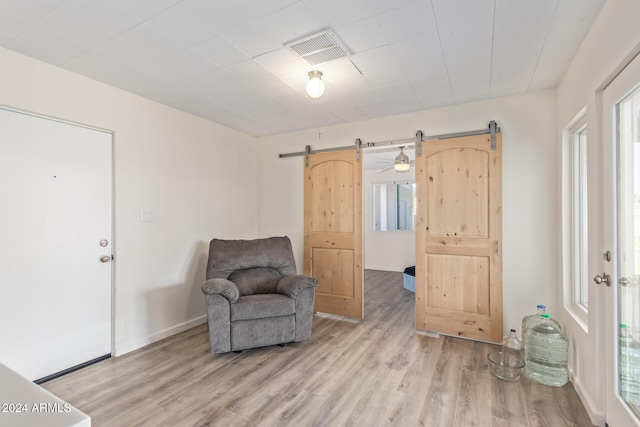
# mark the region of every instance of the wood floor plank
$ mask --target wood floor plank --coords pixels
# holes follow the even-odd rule
[[[525,403],[527,410],[528,420],[529,426],[542,427],[553,427],[566,426],[567,424],[554,396],[553,388],[539,384],[529,379],[525,376],[519,381],[519,385],[524,389]]]
[[[446,336],[428,336],[414,329],[414,294],[402,287],[402,273],[367,270],[365,274],[365,319],[358,321],[327,315],[314,315],[312,339],[306,342],[248,350],[241,353],[210,354],[207,324],[201,325],[120,357],[112,358],[46,383],[44,387],[92,417],[92,426],[270,426],[422,426],[449,427],[454,425],[533,426],[588,426],[588,417],[573,387],[549,388],[526,379],[513,383],[504,382],[490,375],[485,355],[498,346]]]
[[[454,424],[463,363],[463,354],[441,352],[437,363],[436,369],[431,381],[430,387],[422,408],[419,420],[421,425],[430,426],[453,426]]]
[[[488,372],[477,372],[471,369],[463,368],[462,370],[461,383],[456,408],[454,426],[465,427],[477,426],[479,427],[491,425],[492,421],[491,406],[490,381],[490,377]]]
[[[491,412],[494,417],[505,423],[526,426],[528,425],[527,409],[525,406],[525,397],[523,394],[523,389],[518,382],[514,382],[504,381],[492,375],[491,380]]]
[[[572,384],[569,382],[562,387],[552,389],[554,397],[556,400],[567,426],[578,427],[592,424],[586,411],[577,411],[573,408],[583,405],[582,404]]]

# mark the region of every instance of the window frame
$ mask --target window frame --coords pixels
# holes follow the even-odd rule
[[[587,157],[588,131],[586,109],[585,107],[571,122],[564,130],[563,137],[563,188],[565,193],[563,199],[563,230],[564,262],[565,268],[564,283],[565,307],[582,326],[586,331],[588,322],[589,312],[588,300],[590,281],[588,277],[588,198]]]

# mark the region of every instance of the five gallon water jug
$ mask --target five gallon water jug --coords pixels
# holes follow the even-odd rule
[[[522,327],[521,331],[522,335],[522,341],[525,341],[526,334],[528,330],[534,323],[538,323],[542,321],[541,315],[546,313],[546,306],[541,304],[537,306],[537,310],[535,314],[528,315],[523,318],[522,323]]]
[[[625,324],[619,324],[619,331],[620,359],[619,361],[620,379],[620,393],[624,400],[635,405],[640,406],[640,343],[632,338],[629,326]]]
[[[542,384],[552,386],[563,386],[568,380],[568,370],[567,366],[568,350],[568,341],[557,322],[553,321],[547,313],[540,316],[543,318],[542,322],[530,328],[526,334],[525,346],[525,375],[534,380]]]
[[[511,354],[515,356],[520,359],[522,359],[522,343],[517,337],[515,329],[511,329],[509,333],[503,338],[502,345],[502,352],[506,354]]]

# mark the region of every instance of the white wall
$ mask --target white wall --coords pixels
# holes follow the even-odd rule
[[[364,256],[364,265],[366,269],[370,269],[401,272],[407,267],[415,265],[415,231],[402,230],[374,231],[373,219],[372,184],[383,182],[402,182],[415,180],[415,170],[412,165],[408,173],[398,173],[392,169],[378,174],[374,169],[364,169],[363,174],[363,187],[364,243],[365,247]],[[365,152],[364,156],[375,156],[375,152],[369,152]]]
[[[261,236],[288,234],[291,238],[300,272],[303,266],[303,161],[302,157],[278,158],[279,153],[303,151],[307,143],[314,149],[350,145],[359,137],[364,142],[415,137],[416,130],[421,130],[427,135],[483,129],[487,127],[490,120],[496,120],[503,132],[503,205],[504,329],[520,328],[522,316],[535,312],[535,304],[546,303],[552,313],[557,313],[556,294],[559,256],[557,244],[558,226],[556,220],[557,184],[555,91],[549,90],[397,116],[259,138],[258,145],[258,229]]]
[[[115,233],[115,354],[121,354],[204,321],[204,299],[199,288],[204,281],[208,243],[212,237],[233,238],[252,238],[257,235],[256,170],[256,139],[214,123],[1,48],[2,78],[0,82],[0,104],[114,131]],[[141,208],[152,210],[156,221],[149,223],[140,222]]]
[[[557,133],[559,142],[563,130],[582,108],[587,107],[588,140],[590,161],[588,168],[589,185],[598,185],[598,172],[602,167],[599,153],[595,151],[602,136],[602,107],[600,99],[601,91],[630,60],[632,56],[640,51],[640,26],[637,21],[640,16],[640,2],[631,0],[607,0],[593,24],[557,89]],[[600,425],[604,424],[604,337],[605,308],[603,303],[606,287],[597,287],[590,281],[588,334],[565,308],[562,312],[562,320],[570,340],[570,368],[572,372],[572,380],[594,422]],[[602,270],[612,266],[605,266],[602,260],[602,253],[606,248],[598,246],[599,234],[591,232],[601,227],[601,218],[598,214],[600,202],[589,193],[590,226],[589,245],[590,258],[589,277],[593,277]],[[557,223],[560,228],[562,199],[556,193]],[[561,144],[555,150],[559,168],[561,155]],[[562,283],[564,271],[560,268],[556,282]],[[562,288],[558,286],[558,298],[562,298]],[[558,175],[558,188],[562,184]]]

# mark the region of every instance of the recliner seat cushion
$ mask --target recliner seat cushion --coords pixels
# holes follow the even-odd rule
[[[230,314],[231,322],[242,320],[250,320],[291,315],[295,313],[295,300],[286,296],[279,294],[257,294],[251,295],[241,296],[236,303],[230,304]]]

